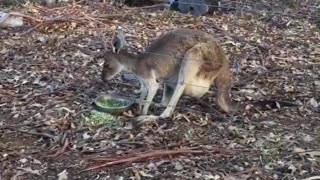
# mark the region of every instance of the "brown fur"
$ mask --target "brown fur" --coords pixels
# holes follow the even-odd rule
[[[162,103],[174,107],[168,107],[162,115],[164,117],[170,116],[178,100],[183,93],[195,97],[200,97],[208,91],[211,84],[215,82],[218,89],[217,101],[219,105],[226,113],[232,111],[230,94],[231,84],[231,74],[228,61],[222,49],[212,36],[202,31],[186,29],[177,29],[163,35],[150,44],[146,49],[144,53],[137,55],[123,51],[117,54],[111,52],[107,53],[102,75],[102,80],[108,80],[112,78],[122,70],[134,73],[140,78],[143,90],[145,88],[150,91],[147,97],[147,101],[152,101],[156,90],[158,89],[158,84],[155,80],[163,80],[165,84],[165,90]],[[144,106],[143,114],[146,114],[150,103]],[[143,94],[145,91],[141,94],[140,100],[144,100]]]

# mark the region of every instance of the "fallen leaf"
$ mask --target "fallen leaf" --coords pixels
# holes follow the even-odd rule
[[[28,160],[25,158],[18,160],[22,163],[26,163]]]
[[[183,167],[180,162],[176,162],[175,165],[175,169],[179,171],[183,169]]]
[[[67,180],[68,178],[67,174],[68,176],[68,172],[65,170],[67,169],[64,170],[58,174],[58,180]]]
[[[150,174],[148,174],[143,171],[139,171],[139,174],[144,177],[148,177],[152,178],[154,177]]]
[[[26,168],[19,168],[17,169],[22,170],[28,173],[35,174],[35,175],[39,175],[40,176],[41,175],[39,171],[40,170],[34,170],[30,168],[32,167],[28,167]]]

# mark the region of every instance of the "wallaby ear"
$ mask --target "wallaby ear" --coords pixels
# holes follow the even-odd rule
[[[113,27],[112,34],[112,41],[111,39],[112,49],[113,53],[116,53],[116,49],[118,41],[116,38],[116,33],[114,28]]]

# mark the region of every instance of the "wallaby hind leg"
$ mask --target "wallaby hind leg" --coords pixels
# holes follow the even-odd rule
[[[231,103],[232,103],[231,97],[230,95],[231,91],[231,87],[232,79],[230,70],[228,67],[224,67],[226,68],[222,69],[218,76],[214,80],[217,87],[217,102],[220,107],[226,112],[229,113],[230,111],[234,111],[235,109]]]
[[[171,98],[174,92],[174,89],[170,86],[168,84],[164,83],[164,87],[163,94],[161,102],[162,105],[166,106],[168,105]]]
[[[140,92],[141,90],[139,101],[139,109],[141,115],[142,113],[143,108],[142,110],[143,107],[143,104],[145,104],[145,99],[147,95],[148,91],[146,84],[141,79],[140,81],[140,87],[141,85]]]
[[[195,77],[197,73],[199,68],[199,64],[198,61],[200,56],[198,55],[202,53],[198,46],[196,46],[187,51],[187,52],[184,57],[183,61],[181,65],[179,74],[178,79],[178,81],[173,94],[166,109],[165,108],[164,112],[159,116],[163,118],[169,117],[171,116],[180,98],[184,92],[186,87],[186,83],[191,83],[193,78]]]
[[[184,77],[181,77],[181,80],[179,77],[179,80],[174,92],[167,107],[164,111],[164,112],[159,116],[163,118],[170,117],[172,114],[178,101],[183,93],[186,85],[184,83]]]

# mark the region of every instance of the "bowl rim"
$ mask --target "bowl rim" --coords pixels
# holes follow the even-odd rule
[[[113,94],[104,94],[97,96],[94,101],[94,104],[99,107],[104,109],[113,110],[120,109],[118,110],[123,109],[130,107],[133,103],[134,105],[134,101],[128,98],[121,96]],[[119,99],[127,102],[128,104],[124,106],[116,107],[107,107],[98,105],[97,101],[99,101],[97,100],[104,97],[106,97],[110,99]]]

